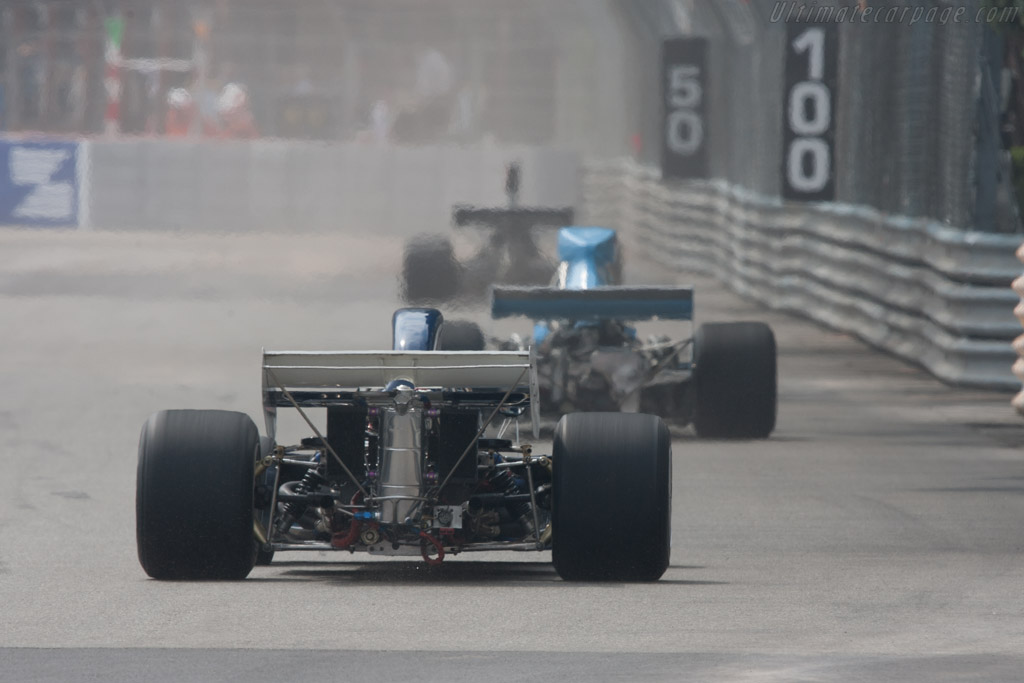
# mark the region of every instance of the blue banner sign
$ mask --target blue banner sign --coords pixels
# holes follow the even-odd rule
[[[43,227],[77,227],[79,220],[79,200],[80,180],[77,173],[78,167],[79,144],[75,142],[0,140],[0,225],[38,226]]]

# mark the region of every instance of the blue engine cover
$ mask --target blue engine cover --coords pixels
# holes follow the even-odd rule
[[[615,283],[610,281],[609,272],[617,257],[616,231],[607,228],[574,226],[561,228],[558,237],[558,257],[566,266],[564,289],[586,289]]]
[[[403,308],[395,311],[392,321],[393,333],[393,351],[431,351],[435,349],[439,331],[443,321],[443,316],[439,310],[431,308]]]

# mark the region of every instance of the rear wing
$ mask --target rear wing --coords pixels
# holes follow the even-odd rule
[[[539,429],[536,364],[529,351],[267,351],[263,353],[262,388],[269,433],[278,407],[299,405],[303,407],[358,403],[389,403],[393,395],[384,388],[393,380],[407,380],[434,402],[446,402],[482,406],[497,406],[507,394],[506,405],[531,406],[535,433]]]
[[[496,318],[516,316],[525,316],[537,320],[601,321],[605,320],[636,321],[654,319],[693,320],[693,288],[688,286],[602,286],[591,289],[573,290],[550,287],[493,287],[492,292],[492,316]]]
[[[557,228],[574,224],[574,211],[572,207],[555,208],[521,207],[497,208],[482,208],[464,205],[456,205],[453,209],[453,221],[458,226],[478,225],[497,228],[503,230],[529,230],[536,227],[553,227]]]

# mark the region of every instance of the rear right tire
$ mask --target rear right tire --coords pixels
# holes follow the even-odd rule
[[[706,323],[699,328],[694,338],[694,426],[698,437],[724,439],[767,439],[775,427],[777,404],[777,387],[776,346],[774,336],[769,326],[760,322]]]
[[[654,415],[617,413],[573,413],[562,417],[556,427],[552,457],[553,469],[552,547],[554,568],[563,579],[573,581],[656,581],[669,565],[671,510],[671,437],[663,421]]]
[[[437,344],[437,350],[460,351],[480,351],[485,349],[486,339],[480,327],[475,322],[460,320],[444,321],[441,327]]]

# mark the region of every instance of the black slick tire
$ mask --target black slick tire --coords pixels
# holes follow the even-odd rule
[[[418,236],[409,241],[404,248],[402,278],[402,294],[405,301],[414,305],[438,304],[455,298],[458,294],[461,281],[461,267],[456,259],[452,245],[448,239],[429,236]]]
[[[698,437],[718,439],[764,439],[769,437],[775,427],[777,407],[777,366],[775,338],[769,326],[759,322],[704,323],[694,337],[694,379],[695,387],[694,426]]]
[[[552,552],[555,569],[563,579],[571,581],[606,581],[629,582],[656,581],[669,565],[671,513],[671,439],[668,429],[659,417],[645,414],[604,413],[573,413],[562,417],[555,429],[552,457],[553,465]]]
[[[480,327],[475,322],[460,320],[444,321],[441,327],[436,347],[437,350],[458,351],[480,351],[485,349],[486,343],[485,337]]]
[[[156,413],[145,422],[140,439],[137,476],[136,520],[138,554],[141,565],[150,577],[167,580],[244,579],[255,565],[257,549],[253,529],[254,465],[259,453],[259,436],[253,421],[243,413],[215,410],[169,410]]]

